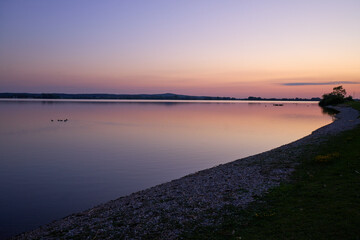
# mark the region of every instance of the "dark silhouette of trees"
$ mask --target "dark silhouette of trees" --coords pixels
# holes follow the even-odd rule
[[[346,101],[353,101],[352,96],[350,96],[346,97],[346,90],[341,86],[337,86],[339,87],[334,87],[332,92],[327,94],[323,94],[322,98],[319,103],[320,106],[336,105],[342,103],[343,103]]]

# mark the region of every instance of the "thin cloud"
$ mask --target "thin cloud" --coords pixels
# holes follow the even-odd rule
[[[331,85],[348,84],[360,84],[360,82],[354,81],[333,81],[331,82],[299,82],[285,83],[281,83],[281,85],[288,86],[299,86],[316,85]]]

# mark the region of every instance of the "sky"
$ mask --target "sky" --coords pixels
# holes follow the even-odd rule
[[[254,96],[267,97],[319,97],[340,84],[354,97],[360,98],[360,0],[195,0],[105,0],[101,1],[89,0],[0,0],[0,92],[124,93],[172,93],[196,95],[242,97]]]

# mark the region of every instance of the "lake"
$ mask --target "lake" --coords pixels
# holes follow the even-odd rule
[[[314,130],[331,122],[332,118],[323,112],[316,102],[282,102],[283,106],[274,106],[272,102],[220,101],[63,101],[27,100],[23,101],[0,100],[0,238],[4,238],[86,209],[113,199],[204,169],[268,150],[293,141],[309,134]]]

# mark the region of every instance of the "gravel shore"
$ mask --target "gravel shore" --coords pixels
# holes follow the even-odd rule
[[[215,213],[223,210],[225,206],[245,207],[273,187],[288,179],[307,145],[316,145],[326,140],[327,136],[336,134],[353,128],[360,123],[359,115],[357,111],[349,107],[333,107],[339,111],[334,122],[316,130],[311,134],[296,141],[269,151],[221,165],[192,174],[186,176],[109,202],[80,213],[74,214],[60,220],[26,233],[17,236],[12,239],[178,239],[182,232],[190,229],[197,224],[206,225],[216,224],[212,217]]]

